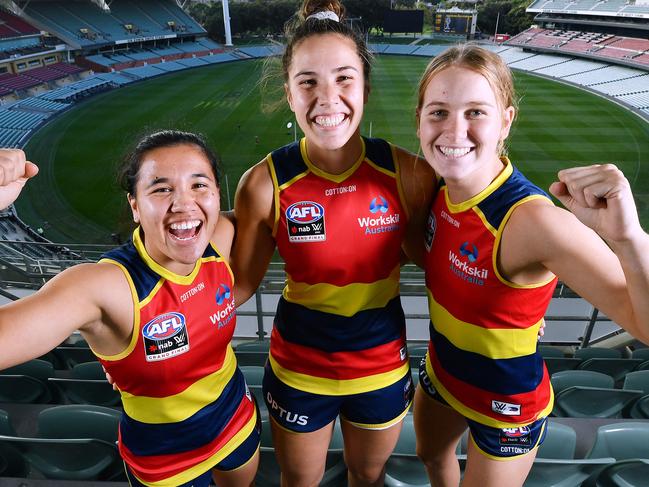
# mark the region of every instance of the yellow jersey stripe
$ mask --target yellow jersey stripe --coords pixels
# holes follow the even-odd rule
[[[349,317],[363,310],[383,307],[391,300],[399,294],[399,283],[400,267],[396,266],[387,278],[371,283],[355,283],[344,286],[337,286],[325,283],[311,284],[295,282],[288,275],[287,284],[282,295],[287,301],[300,304],[314,310]],[[353,299],[348,298],[353,295]]]
[[[221,394],[235,372],[237,363],[232,347],[228,345],[225,359],[221,369],[197,381],[180,393],[166,397],[136,396],[121,390],[122,400],[125,413],[131,418],[144,423],[155,424],[178,423],[190,417],[209,404],[215,401]]]
[[[511,328],[495,329],[484,328],[458,319],[436,301],[428,289],[429,307],[430,315],[436,330],[443,335],[456,347],[463,350],[476,353],[494,359],[508,359],[532,354],[536,352],[537,339],[536,338],[543,319],[526,329],[515,329]]]
[[[284,383],[294,388],[307,392],[316,394],[337,396],[364,393],[385,387],[401,379],[409,370],[409,363],[405,363],[397,369],[387,372],[354,379],[340,380],[316,377],[291,371],[280,366],[270,353],[268,360],[276,376]]]

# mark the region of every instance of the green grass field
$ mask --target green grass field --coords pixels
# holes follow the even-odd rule
[[[127,146],[144,130],[170,127],[203,132],[222,156],[227,181],[222,182],[223,206],[227,208],[233,197],[237,181],[243,172],[273,149],[293,140],[293,130],[285,127],[293,118],[286,105],[269,114],[262,110],[262,97],[257,83],[261,70],[260,61],[243,61],[172,74],[100,95],[81,103],[40,130],[26,146],[27,156],[41,167],[41,174],[28,185],[17,205],[20,217],[35,227],[44,227],[47,238],[61,242],[110,243],[110,234],[119,230],[118,221],[124,219],[125,198],[114,182],[117,161]],[[519,117],[510,140],[510,157],[536,183],[546,189],[558,169],[576,164],[615,161],[631,181],[645,229],[649,229],[649,124],[618,105],[602,98],[562,84],[517,73],[517,87],[522,98]],[[414,110],[418,78],[426,63],[423,58],[382,56],[377,59],[372,81],[372,89],[362,128],[363,134],[382,137],[416,152],[419,144],[415,136]],[[280,100],[283,94],[265,92],[264,101]]]

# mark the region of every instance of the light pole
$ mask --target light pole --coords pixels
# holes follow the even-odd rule
[[[289,131],[292,127],[293,128],[294,142],[298,141],[297,140],[297,124],[290,121],[286,124],[286,126]]]
[[[500,11],[498,11],[497,16],[495,28],[494,37],[494,43],[497,43],[497,36],[499,20],[500,15]]]

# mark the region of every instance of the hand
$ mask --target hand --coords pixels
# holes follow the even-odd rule
[[[559,181],[553,183],[550,187],[550,192],[583,223],[597,232],[601,237],[610,242],[618,242],[632,239],[638,232],[642,232],[629,182],[618,168],[611,164],[572,168],[559,171],[558,176]]]
[[[546,325],[545,321],[543,321],[540,326],[538,332],[537,337],[537,341],[540,341],[542,337],[543,337],[545,333],[545,329]]]
[[[17,198],[28,179],[35,176],[38,172],[38,167],[34,164],[26,160],[24,152],[18,149],[0,149],[0,209],[4,209],[13,203]]]
[[[107,381],[112,385],[113,390],[117,391],[119,390],[112,377],[106,370],[105,367],[102,366],[102,368],[106,376]]]

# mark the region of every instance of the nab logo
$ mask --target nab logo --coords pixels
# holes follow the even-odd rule
[[[301,202],[295,203],[288,207],[286,211],[286,217],[288,220],[297,224],[306,224],[316,222],[322,219],[324,215],[324,210],[323,206],[317,203],[309,201],[303,201]]]
[[[227,285],[223,284],[221,284],[218,288],[216,294],[216,303],[219,305],[223,304],[224,301],[230,298],[231,294],[231,290]]]
[[[155,340],[170,338],[177,334],[185,328],[185,318],[181,313],[171,312],[158,316],[146,324],[143,328],[143,335],[147,338]]]
[[[370,204],[369,209],[371,213],[375,214],[380,211],[382,213],[386,213],[388,210],[388,204],[387,200],[383,197],[379,195],[378,198],[373,198]]]
[[[469,244],[469,242],[464,242],[460,247],[460,254],[468,258],[468,260],[472,263],[476,261],[478,257],[478,251],[477,247],[473,244]]]

